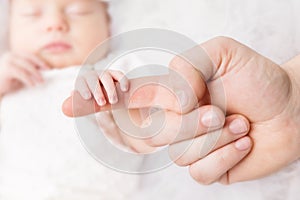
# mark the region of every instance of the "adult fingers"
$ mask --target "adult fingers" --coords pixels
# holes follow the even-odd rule
[[[160,111],[155,113],[150,116],[153,119],[161,119],[158,121],[164,121],[164,125],[156,135],[148,139],[147,143],[153,146],[163,146],[168,144],[177,143],[181,141],[188,140],[196,137],[211,131],[217,130],[223,127],[225,119],[225,114],[218,108],[213,106],[207,105],[209,106],[203,106],[196,109],[189,113],[183,115],[174,112],[166,111]],[[152,132],[149,129],[148,132]],[[144,121],[150,121],[149,120]]]
[[[248,121],[245,117],[238,115],[233,115],[226,117],[225,126],[221,129],[212,131],[203,135],[183,141],[170,145],[169,150],[170,157],[173,159],[176,164],[182,166],[186,166],[191,164],[201,159],[210,153],[244,136],[248,133],[250,129],[250,125]]]
[[[206,185],[211,184],[222,179],[222,183],[230,182],[229,178],[226,174],[229,170],[235,166],[251,151],[252,143],[250,137],[246,136],[244,137],[213,152],[202,159],[190,165],[189,170],[191,177],[195,179],[199,183]]]
[[[132,136],[134,135],[129,135],[122,131],[122,127],[118,127],[112,114],[110,111],[105,112],[97,113],[96,118],[99,125],[103,132],[116,143],[116,145],[120,144],[129,149],[132,151],[140,153],[148,153],[152,152],[156,149],[155,148],[148,145],[147,145],[143,139]],[[137,110],[131,110],[131,112],[140,112]]]
[[[116,71],[112,70],[111,72],[110,70],[110,73],[114,80],[118,81],[120,84],[121,90],[124,92],[128,91],[129,87],[129,81],[127,77],[121,72],[120,71]]]

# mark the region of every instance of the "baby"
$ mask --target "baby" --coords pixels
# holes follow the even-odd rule
[[[74,80],[83,62],[90,52],[100,43],[109,37],[109,18],[107,12],[107,4],[96,0],[10,0],[9,40],[9,51],[0,57],[0,94],[2,98],[1,113],[0,166],[0,199],[6,200],[15,199],[74,199],[127,199],[134,192],[137,185],[136,177],[119,173],[102,166],[85,151],[75,134],[73,122],[61,113],[61,103],[74,86]],[[108,71],[102,72],[94,71],[88,76],[83,76],[81,87],[77,89],[84,99],[94,98],[100,105],[113,104],[118,101],[115,91],[115,81],[120,82],[122,91],[127,92],[129,85],[128,81],[120,71]],[[103,53],[103,58],[107,55],[108,51]],[[105,91],[100,88],[101,83]]]
[[[64,68],[68,66],[77,65],[81,64],[90,52],[98,44],[106,39],[109,35],[108,17],[106,11],[106,4],[95,1],[86,1],[82,0],[74,1],[37,1],[17,0],[11,2],[11,8],[9,32],[9,37],[10,51],[1,57],[0,66],[0,97],[23,85],[32,86],[41,83],[43,79],[39,71],[54,68]],[[105,89],[107,89],[110,103],[116,103],[117,98],[113,93],[113,79],[120,80],[124,76],[119,72],[111,71],[101,78]],[[98,89],[94,94],[97,101],[103,106],[106,102],[102,92]],[[82,88],[81,93],[86,98],[90,98],[90,93],[84,90],[92,88],[89,84],[87,88]],[[123,81],[122,88],[126,91],[129,83]]]

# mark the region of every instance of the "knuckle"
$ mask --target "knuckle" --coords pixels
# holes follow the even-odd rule
[[[213,40],[214,40],[219,43],[223,43],[234,42],[235,40],[233,38],[225,36],[217,36],[212,39]]]
[[[223,171],[227,166],[228,160],[228,156],[229,156],[227,151],[220,151],[222,152],[218,152],[216,155],[216,165],[215,165],[217,169],[217,171]]]
[[[237,43],[237,41],[232,38],[224,36],[218,36],[216,37],[211,40],[214,44],[222,49],[226,50],[233,46],[235,46]]]

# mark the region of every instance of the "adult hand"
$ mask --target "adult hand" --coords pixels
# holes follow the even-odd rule
[[[220,37],[209,41],[201,45],[213,61],[216,67],[214,68],[209,67],[201,69],[204,73],[204,77],[207,77],[207,86],[216,104],[222,105],[223,98],[222,91],[224,89],[226,100],[226,106],[225,108],[227,113],[239,113],[247,117],[251,123],[251,131],[249,135],[253,142],[253,149],[244,159],[232,168],[231,167],[232,160],[231,156],[233,151],[230,144],[219,149],[202,159],[197,158],[196,150],[197,144],[190,148],[186,154],[176,162],[181,165],[190,165],[190,172],[192,177],[201,183],[208,184],[218,180],[225,184],[254,179],[257,179],[270,174],[283,168],[300,157],[300,145],[299,120],[300,113],[299,96],[299,71],[297,67],[300,63],[300,57],[294,59],[281,67],[247,47],[229,38]],[[190,64],[177,57],[171,64],[175,68],[185,73],[187,77],[194,72],[187,70],[183,71],[182,69],[192,68]],[[184,55],[190,55],[197,59],[192,49]],[[226,167],[228,171],[219,177]],[[218,82],[222,82],[223,88],[218,86]],[[175,143],[173,146],[180,145]]]

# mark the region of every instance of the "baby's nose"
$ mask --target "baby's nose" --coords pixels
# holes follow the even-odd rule
[[[54,32],[52,31],[64,32],[68,30],[68,25],[67,21],[65,17],[62,13],[56,12],[47,17],[47,23],[45,23],[46,27],[45,28],[47,32]]]

